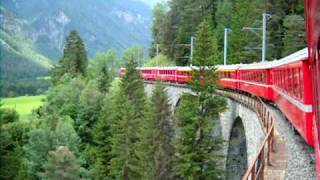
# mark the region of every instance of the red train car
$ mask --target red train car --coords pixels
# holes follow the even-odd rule
[[[157,73],[157,80],[165,81],[176,82],[176,72],[177,68],[175,67],[162,67],[157,69],[158,70]]]
[[[314,127],[314,134],[315,148],[317,175],[319,180],[320,178],[320,142],[319,144],[320,132],[320,62],[319,58],[320,54],[320,0],[305,0],[305,10],[306,24],[308,44],[309,56],[312,69],[313,96],[313,106],[314,116],[313,121]]]
[[[191,81],[192,71],[193,71],[191,67],[177,67],[176,72],[176,82],[179,83],[186,83]]]
[[[308,49],[306,48],[281,59],[273,62],[272,68],[273,80],[273,92],[274,96],[273,98],[275,103],[278,107],[288,119],[309,145],[314,145],[313,136],[313,127],[312,118],[313,114],[312,107],[312,85],[310,80],[311,78],[310,66],[308,54]]]
[[[239,75],[238,70],[240,66],[241,65],[220,65],[222,66],[217,66],[217,70],[216,70],[220,79],[218,82],[218,85],[223,87],[225,88],[229,88],[233,90],[238,90],[239,86]]]
[[[271,68],[271,64],[270,62],[267,62],[263,63],[255,63],[241,66],[239,69],[239,90],[250,93],[250,94],[258,96],[270,101],[273,100],[273,96]]]
[[[143,79],[148,80],[155,80],[157,79],[158,69],[159,68],[153,67],[151,68],[140,68],[140,73]]]

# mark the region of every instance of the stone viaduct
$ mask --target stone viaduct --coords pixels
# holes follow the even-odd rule
[[[223,153],[226,157],[224,165],[226,166],[227,171],[229,170],[227,179],[239,179],[243,174],[246,170],[248,165],[250,165],[254,158],[264,138],[264,133],[259,120],[257,114],[251,110],[241,104],[237,103],[237,102],[227,98],[228,107],[226,111],[220,115],[220,122],[214,127],[215,133],[221,135],[221,136],[225,142]],[[167,85],[166,88],[170,101],[173,110],[179,105],[179,101],[181,96],[184,92],[190,92],[190,90],[186,88],[177,86]],[[147,95],[151,95],[154,84],[145,83],[145,90]]]

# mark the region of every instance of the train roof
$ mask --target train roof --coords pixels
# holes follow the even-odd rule
[[[230,65],[224,66],[225,65],[218,66],[218,70],[233,70],[238,69],[243,70],[262,69],[268,69],[279,66],[287,64],[292,63],[299,61],[306,60],[308,59],[308,49],[306,48],[303,49],[298,51],[294,53],[282,58],[278,60],[255,63],[247,64]]]
[[[304,49],[298,51],[285,57],[275,61],[272,61],[272,67],[275,67],[280,66],[286,64],[293,63],[298,61],[307,60],[309,56],[308,55],[308,48],[304,48]]]
[[[260,69],[268,69],[272,67],[272,63],[267,61],[266,62],[262,62],[256,63],[246,64],[240,67],[239,69],[241,70],[245,70]]]
[[[216,67],[218,71],[221,70],[219,71],[228,70],[235,70],[240,69],[238,68],[242,66],[242,64],[236,64],[234,65],[220,65],[216,66]]]

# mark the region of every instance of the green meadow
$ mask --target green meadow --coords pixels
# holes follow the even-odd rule
[[[29,115],[32,113],[32,110],[37,108],[43,104],[42,99],[46,98],[45,97],[44,95],[41,95],[37,96],[23,96],[11,98],[3,98],[2,101],[2,107],[5,108],[15,109],[19,114],[20,116],[24,116]]]

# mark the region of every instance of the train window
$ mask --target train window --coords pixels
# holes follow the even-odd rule
[[[303,75],[303,71],[300,67],[299,76],[300,74],[300,83],[301,81],[300,85],[300,89],[301,91],[300,90],[301,94],[301,98],[303,101],[304,97],[304,90]]]
[[[289,91],[290,89],[290,93],[293,97],[294,94],[294,90],[293,77],[293,69],[289,69],[289,75],[290,87]]]
[[[296,69],[293,69],[293,82],[294,96],[298,98],[298,82],[296,76],[297,75],[296,71],[297,73]]]
[[[292,81],[291,74],[291,69],[288,68],[287,71],[287,77],[288,85],[287,89],[288,87],[287,91],[289,95],[290,94],[291,96],[292,92],[292,83],[291,79]]]

